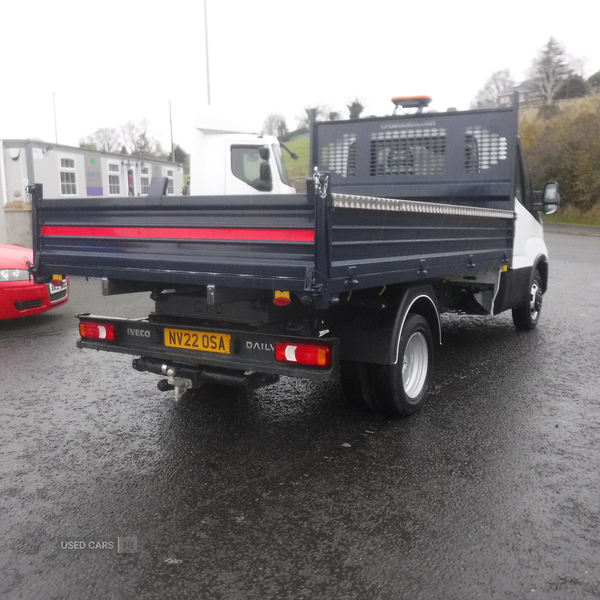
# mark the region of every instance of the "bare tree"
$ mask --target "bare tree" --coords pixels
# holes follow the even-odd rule
[[[515,82],[508,69],[502,69],[492,73],[483,86],[477,93],[474,99],[471,103],[471,108],[489,108],[497,106],[499,103],[498,98],[499,94],[515,86]]]
[[[97,142],[101,150],[108,152],[113,152],[117,150],[120,144],[120,139],[118,131],[114,128],[109,127],[105,127],[97,130],[92,134],[92,138],[97,141]]]
[[[288,130],[285,118],[283,114],[273,112],[268,114],[263,124],[263,132],[269,135],[273,135],[278,137],[282,137],[288,133]]]
[[[279,121],[277,128],[277,138],[281,138],[288,134],[289,132],[285,119],[283,119]]]
[[[120,147],[120,137],[118,131],[114,128],[104,127],[98,129],[90,135],[80,140],[80,147],[94,150],[98,150],[108,152],[115,152]]]
[[[321,118],[330,121],[335,121],[341,119],[341,112],[338,106],[328,104],[320,106],[321,112],[320,114]]]
[[[120,132],[124,145],[131,154],[138,154],[138,150],[140,143],[140,137],[144,131],[148,128],[148,121],[144,119],[139,121],[135,121],[131,120],[120,126]]]
[[[150,157],[164,154],[163,153],[159,143],[151,133],[149,123],[147,119],[142,119],[137,121],[129,121],[120,127],[120,133],[123,143],[130,154]]]
[[[530,69],[530,76],[536,86],[546,105],[552,105],[557,93],[565,83],[572,72],[567,60],[566,52],[563,45],[552,37],[549,40],[534,60]]]
[[[363,111],[364,110],[364,106],[360,99],[357,97],[352,100],[346,105],[349,111],[349,119],[358,119]]]
[[[310,111],[313,110],[315,111],[315,117],[316,121],[323,120],[326,114],[326,110],[324,106],[320,105],[306,106],[304,110],[304,115],[297,117],[298,121],[297,126],[298,129],[302,129],[310,127]]]

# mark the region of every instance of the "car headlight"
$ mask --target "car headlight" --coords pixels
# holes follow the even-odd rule
[[[4,269],[0,271],[0,282],[29,280],[29,273],[27,270],[15,269]]]

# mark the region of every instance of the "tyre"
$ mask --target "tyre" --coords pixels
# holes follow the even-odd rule
[[[540,317],[543,300],[543,296],[542,279],[539,271],[535,270],[531,285],[530,293],[528,299],[522,304],[512,309],[512,316],[515,327],[519,330],[533,330],[537,326]]]
[[[372,384],[378,412],[394,416],[407,416],[413,414],[421,408],[424,402],[431,376],[433,364],[433,344],[431,330],[427,321],[423,316],[416,314],[408,314],[400,338],[398,353],[398,362],[394,365],[383,365],[378,369],[378,373],[372,372]]]
[[[340,365],[340,374],[342,387],[345,397],[353,406],[362,410],[376,411],[376,403],[373,394],[369,370],[372,365],[350,361],[342,361]]]

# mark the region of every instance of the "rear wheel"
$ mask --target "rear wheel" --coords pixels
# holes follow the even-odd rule
[[[532,330],[537,326],[540,317],[543,300],[543,295],[542,280],[540,272],[537,269],[534,274],[529,295],[527,301],[512,310],[513,321],[516,328],[520,330]]]
[[[399,343],[398,363],[394,365],[382,365],[352,362],[343,362],[341,366],[341,377],[343,390],[349,401],[356,406],[392,416],[407,416],[419,410],[423,404],[429,383],[433,362],[433,347],[431,331],[427,320],[420,315],[410,314],[406,319]]]
[[[415,413],[423,405],[429,384],[433,365],[433,345],[431,332],[428,322],[423,316],[416,314],[410,314],[406,319],[400,339],[397,364],[382,366],[377,377],[372,380],[379,411],[395,416],[406,416]]]

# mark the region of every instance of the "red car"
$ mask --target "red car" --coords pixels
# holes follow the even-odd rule
[[[69,295],[69,283],[68,278],[56,275],[50,284],[34,284],[33,279],[30,279],[26,261],[33,262],[33,253],[31,249],[4,244],[0,244],[0,320],[42,313],[62,305],[68,301]]]

